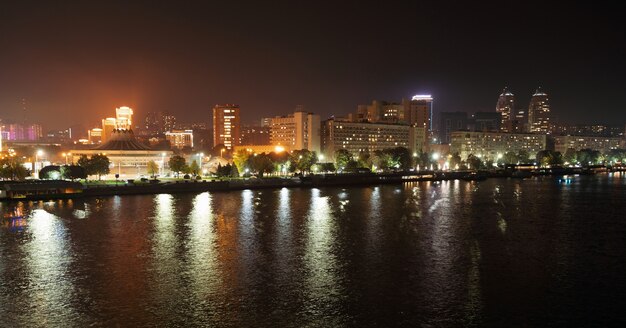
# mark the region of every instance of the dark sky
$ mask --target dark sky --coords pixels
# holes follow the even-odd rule
[[[182,121],[209,121],[211,109],[215,103],[240,103],[244,122],[256,122],[260,117],[289,113],[300,103],[325,118],[330,115],[343,115],[374,99],[396,100],[416,94],[429,93],[435,96],[435,111],[493,111],[501,88],[508,85],[517,98],[517,107],[526,107],[535,88],[540,85],[550,94],[553,111],[560,120],[573,123],[593,122],[626,123],[626,30],[621,8],[601,5],[597,2],[584,5],[548,6],[540,2],[518,1],[507,3],[460,6],[450,2],[415,2],[411,4],[372,4],[356,1],[339,5],[328,2],[312,2],[250,5],[234,1],[216,5],[180,1],[162,2],[67,1],[5,1],[0,6],[0,118],[21,119],[21,99],[26,98],[29,117],[44,124],[45,129],[67,126],[75,123],[92,124],[104,116],[112,116],[115,107],[128,104],[140,118],[148,111],[171,111]]]

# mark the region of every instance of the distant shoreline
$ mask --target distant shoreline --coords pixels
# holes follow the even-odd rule
[[[560,168],[535,171],[522,174],[518,171],[509,172],[500,170],[494,171],[416,172],[346,174],[311,175],[298,178],[269,178],[226,180],[185,180],[169,182],[147,183],[138,184],[130,183],[124,183],[120,185],[82,184],[82,189],[71,192],[61,188],[54,190],[48,186],[55,184],[63,184],[63,182],[39,181],[30,183],[35,190],[28,194],[17,197],[5,197],[0,200],[5,201],[23,201],[69,199],[75,199],[89,197],[118,196],[123,195],[191,193],[214,191],[228,191],[291,188],[313,188],[330,186],[337,187],[367,186],[385,184],[399,184],[416,181],[436,181],[455,180],[478,181],[490,178],[528,178],[532,176],[548,176],[581,175],[595,174],[595,171],[584,171],[567,168]],[[28,186],[29,182],[21,183],[21,186]],[[78,183],[73,183],[75,187]]]

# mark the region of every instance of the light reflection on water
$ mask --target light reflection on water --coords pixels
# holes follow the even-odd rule
[[[552,179],[423,182],[355,188],[288,189],[179,195],[129,196],[53,202],[0,203],[0,305],[0,326],[268,326],[538,326],[552,322],[574,325],[580,322],[593,322],[603,326],[624,322],[620,310],[624,307],[626,260],[625,180],[622,174],[609,177],[573,177],[568,185]]]

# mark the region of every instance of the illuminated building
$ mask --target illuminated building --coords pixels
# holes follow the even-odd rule
[[[269,153],[276,152],[274,153],[279,153],[284,151],[288,152],[292,150],[288,147],[284,146],[266,145],[241,145],[233,147],[235,152],[236,152],[242,149],[243,149],[253,154]]]
[[[121,106],[123,107],[116,108],[116,125],[117,129],[132,129],[132,120],[133,110],[130,108],[125,106]]]
[[[517,153],[519,150],[526,150],[533,158],[539,151],[547,149],[547,136],[538,134],[521,134],[497,132],[485,132],[457,131],[451,133],[450,153],[459,153],[464,160],[471,154],[487,159],[496,160],[498,156],[510,151]]]
[[[13,123],[3,125],[2,132],[2,139],[5,141],[37,141],[41,139],[43,135],[42,130],[42,126],[39,124],[19,124]]]
[[[270,143],[273,145],[279,145],[287,147],[293,150],[297,150],[306,149],[306,150],[320,152],[320,116],[316,114],[301,111],[297,111],[286,116],[277,116],[272,119],[270,134]]]
[[[169,131],[165,133],[166,140],[168,140],[173,148],[182,149],[186,147],[192,148],[194,147],[193,140],[193,130],[172,130],[174,131]]]
[[[270,117],[266,117],[261,119],[261,127],[271,127],[272,118]]]
[[[326,158],[330,159],[334,158],[335,152],[340,149],[346,149],[355,156],[362,152],[368,152],[371,154],[375,151],[398,147],[404,147],[413,153],[414,152],[426,151],[427,143],[427,131],[425,127],[412,126],[404,124],[379,123],[361,122],[352,122],[346,119],[335,118],[324,121],[322,125],[322,152]]]
[[[621,148],[622,138],[618,137],[609,137],[587,136],[554,136],[554,141],[555,151],[560,151],[563,155],[569,148],[578,151],[584,149],[596,150],[605,153],[612,149],[617,149]]]
[[[107,118],[102,120],[102,125],[101,142],[103,143],[108,141],[111,137],[112,132],[116,129],[116,123],[117,123],[115,118]]]
[[[232,148],[240,143],[240,109],[239,105],[229,104],[217,105],[213,108],[213,132],[214,134],[213,141],[214,146],[222,144],[228,149],[234,149]]]
[[[550,133],[550,109],[548,95],[540,90],[539,87],[533,95],[530,103],[528,113],[529,131],[532,133],[542,133],[546,134]]]
[[[168,113],[164,113],[162,114],[161,115],[161,128],[162,128],[161,132],[165,132],[170,131],[176,129],[176,118],[175,116]]]
[[[433,97],[430,95],[414,95],[410,101],[403,99],[405,115],[404,121],[409,124],[425,128],[430,135],[433,129],[432,121],[433,115]]]
[[[496,112],[501,113],[501,119],[500,130],[503,132],[512,132],[512,127],[511,123],[514,117],[514,95],[505,87],[498,99],[496,106]]]
[[[96,154],[103,154],[107,156],[111,162],[111,166],[110,170],[112,175],[119,174],[121,178],[130,177],[134,178],[140,175],[147,175],[147,163],[152,160],[161,168],[165,167],[172,153],[171,151],[154,150],[148,146],[137,141],[132,130],[119,129],[112,130],[108,141],[90,149],[75,149],[71,150],[72,162],[76,163],[81,156],[85,155],[90,157]]]
[[[91,144],[97,144],[102,143],[102,140],[103,130],[99,128],[94,128],[89,130],[88,131],[88,142]]]

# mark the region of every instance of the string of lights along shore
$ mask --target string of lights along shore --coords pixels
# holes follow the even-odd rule
[[[398,101],[374,100],[367,104],[357,105],[356,110],[341,116],[322,117],[313,110],[301,105],[295,106],[291,114],[257,118],[258,124],[243,124],[243,118],[256,114],[236,104],[217,104],[207,112],[208,121],[182,122],[173,113],[138,110],[125,106],[112,109],[110,117],[101,118],[99,125],[90,127],[70,126],[61,130],[51,130],[44,134],[44,125],[34,122],[1,120],[0,125],[0,146],[4,155],[20,154],[25,161],[25,166],[33,171],[54,163],[77,162],[81,156],[104,154],[110,159],[111,171],[123,177],[146,176],[150,161],[158,164],[160,172],[166,172],[170,157],[177,155],[198,163],[204,173],[215,172],[218,167],[232,162],[234,154],[241,150],[255,154],[305,150],[316,153],[325,162],[335,162],[337,151],[345,150],[355,158],[387,149],[404,147],[415,157],[425,153],[435,153],[444,155],[457,154],[463,159],[476,155],[484,160],[497,161],[506,153],[527,152],[531,159],[538,152],[548,149],[564,153],[570,150],[592,149],[604,153],[614,149],[624,148],[624,125],[560,124],[552,115],[549,96],[542,88],[537,88],[527,102],[520,101],[509,88],[505,87],[497,98],[495,111],[479,111],[472,113],[461,111],[435,111],[434,96],[423,94],[405,98]],[[135,119],[139,112],[140,119]]]

